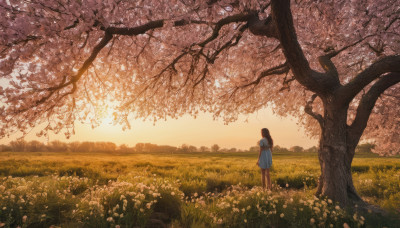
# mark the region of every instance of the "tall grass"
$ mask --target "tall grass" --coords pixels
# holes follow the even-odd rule
[[[370,214],[361,215],[338,208],[336,204],[325,199],[315,199],[313,195],[320,171],[317,155],[312,153],[298,154],[273,154],[273,167],[271,171],[274,188],[273,192],[263,192],[260,188],[260,174],[255,162],[258,154],[246,153],[229,153],[133,154],[75,153],[28,153],[0,153],[0,227],[48,227],[52,225],[67,227],[143,227],[156,224],[170,224],[177,227],[341,227],[345,223],[351,227],[376,226],[396,227],[396,223],[389,217],[375,217]],[[398,158],[382,158],[374,156],[355,156],[352,169],[355,186],[361,196],[367,201],[383,208],[394,218],[400,215],[400,162]]]

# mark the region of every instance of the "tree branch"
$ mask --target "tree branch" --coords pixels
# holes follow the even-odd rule
[[[77,19],[73,22],[74,23],[64,28],[64,30],[68,30],[76,27],[79,23],[79,19]]]
[[[45,102],[52,97],[55,92],[72,84],[73,86],[72,93],[68,93],[65,95],[72,94],[75,90],[77,81],[81,78],[84,72],[88,69],[95,59],[100,51],[106,46],[113,37],[113,35],[120,35],[133,36],[146,33],[147,31],[162,28],[165,24],[166,20],[158,20],[154,21],[151,21],[145,24],[139,26],[126,28],[120,27],[112,27],[114,26],[107,27],[101,26],[100,29],[106,32],[101,41],[95,46],[90,56],[85,61],[78,71],[76,75],[72,76],[69,81],[66,80],[67,76],[64,77],[61,83],[55,86],[43,89],[40,91],[48,91],[48,93],[28,108],[21,109],[17,112],[23,112],[29,109],[37,106]],[[216,22],[211,35],[202,42],[193,45],[199,46],[202,48],[209,43],[217,38],[223,26],[232,23],[243,22],[247,22],[253,15],[241,13],[225,17],[217,22]],[[237,44],[242,34],[247,27],[247,25],[241,27],[235,41],[233,39],[224,45],[211,56],[211,64],[221,51]],[[184,26],[190,24],[207,24],[205,21],[183,20],[174,21],[172,26]],[[190,47],[188,52],[184,52],[175,59],[157,75],[159,76],[168,69],[172,69],[176,71],[174,67],[178,60],[187,54],[190,54]],[[66,29],[70,29],[76,26],[80,22],[77,19],[72,25],[65,28]],[[201,79],[195,83],[197,84],[204,79],[207,70],[205,70]]]
[[[212,64],[215,62],[216,58],[223,50],[228,49],[233,46],[237,45],[240,40],[242,37],[243,32],[248,28],[248,24],[246,22],[246,24],[242,26],[237,30],[239,30],[238,34],[235,35],[228,41],[213,53],[210,57],[206,57],[207,61],[208,62]]]
[[[47,95],[43,96],[40,100],[38,100],[32,104],[32,105],[27,108],[19,109],[21,110],[16,110],[17,113],[21,113],[26,111],[32,108],[36,107],[45,102],[52,97],[55,92],[72,84],[73,85],[73,89],[62,96],[61,98],[65,97],[67,95],[74,93],[76,89],[76,83],[92,63],[104,46],[106,46],[111,39],[112,35],[106,32],[105,36],[102,39],[94,48],[90,56],[86,60],[78,71],[76,75],[71,77],[70,81],[66,81],[67,77],[68,76],[64,75],[62,80],[61,83],[56,86],[51,87],[40,90],[43,91],[48,91]]]
[[[207,63],[213,64],[217,57],[223,50],[228,49],[233,46],[237,45],[242,36],[243,32],[248,28],[248,24],[243,25],[238,29],[239,33],[235,35],[228,41],[218,49],[210,56],[206,55],[202,52],[204,47],[218,37],[219,33],[223,26],[230,23],[234,23],[243,21],[247,21],[251,16],[247,14],[238,14],[229,16],[220,20],[216,23],[210,36],[204,40],[198,43],[191,44],[189,48],[173,59],[171,63],[161,70],[160,73],[152,77],[153,79],[152,84],[158,81],[163,73],[170,69],[176,72],[175,66],[181,58],[189,54],[192,55],[193,59],[188,75],[193,74],[195,66],[201,55],[205,58]],[[202,71],[199,77],[194,80],[194,84],[192,88],[195,89],[198,84],[205,79],[208,72],[209,73],[207,64]],[[134,99],[127,102],[120,107],[123,108],[127,107],[136,101],[140,95],[144,93],[150,87],[149,83]],[[180,21],[173,23],[177,26],[182,26],[188,24],[187,22]],[[191,49],[196,46],[200,46],[200,50],[193,50]],[[189,78],[188,77],[184,84],[188,82]]]
[[[230,16],[229,16],[218,21],[213,29],[211,36],[202,42],[198,44],[201,47],[203,47],[210,42],[214,40],[218,37],[219,33],[219,32],[224,25],[236,22],[247,22],[251,17],[251,15],[249,14],[238,14]]]
[[[380,59],[371,65],[359,74],[351,81],[337,90],[338,97],[340,103],[346,105],[350,103],[351,101],[363,88],[383,74],[391,72],[400,72],[400,55],[390,55],[392,56],[387,56]]]
[[[132,36],[142,34],[147,31],[163,27],[167,20],[161,19],[162,20],[151,21],[143,25],[129,28],[123,27],[108,27],[106,28],[102,26],[100,29],[109,32],[110,34],[121,35],[125,35]],[[250,19],[251,15],[247,14],[240,13],[240,14],[231,15],[224,18],[215,23],[211,36],[203,42],[198,44],[199,46],[203,47],[210,42],[218,37],[220,31],[223,26],[232,23],[242,22],[246,22]],[[187,25],[192,24],[209,24],[204,21],[190,20],[186,20],[182,19],[173,22],[173,26],[178,27]]]
[[[319,62],[320,64],[323,68],[328,76],[332,77],[335,81],[336,84],[340,84],[338,72],[336,67],[332,61],[331,59],[336,56],[340,53],[348,49],[349,48],[354,46],[360,43],[373,35],[369,35],[360,39],[353,43],[343,47],[341,49],[337,50],[330,51],[326,54],[322,56],[318,57]]]
[[[252,85],[258,85],[263,78],[272,75],[274,75],[288,73],[290,69],[289,68],[287,63],[286,62],[282,64],[269,69],[262,72],[260,74],[255,81],[249,83],[241,86],[239,87],[242,88],[242,89]]]
[[[163,27],[164,25],[164,21],[166,20],[157,20],[155,21],[151,21],[147,23],[140,26],[132,27],[128,28],[124,27],[111,27],[105,28],[103,27],[99,28],[110,34],[120,35],[124,35],[131,36],[142,34],[150,30]]]
[[[265,70],[259,74],[259,75],[256,80],[253,81],[247,84],[239,86],[236,86],[230,93],[229,97],[232,98],[236,92],[240,89],[243,89],[252,85],[254,85],[252,88],[252,90],[260,83],[263,78],[269,76],[273,75],[277,75],[286,73],[286,75],[289,71],[290,70],[286,62],[282,64],[272,68]],[[286,82],[288,83],[293,80],[290,79],[287,81],[285,76],[284,83]]]
[[[259,19],[257,14],[253,14],[249,21],[249,29],[252,34],[260,36],[272,37],[278,39],[278,35],[276,26],[271,16],[270,16],[265,19],[261,20]]]
[[[285,77],[283,81],[283,85],[281,89],[280,88],[279,92],[283,91],[287,89],[289,92],[290,90],[290,86],[289,82],[290,83],[296,79],[293,77],[289,78],[289,79],[287,78],[288,74],[288,72],[287,72]]]
[[[348,49],[349,48],[354,46],[360,43],[366,39],[376,35],[372,34],[370,35],[368,35],[358,40],[353,43],[343,47],[340,49],[336,51],[332,51],[325,55],[328,56],[326,57],[332,58],[336,56],[342,52]]]
[[[87,58],[81,67],[78,71],[76,75],[72,77],[71,83],[77,82],[79,79],[83,74],[89,67],[95,59],[100,51],[107,45],[112,38],[113,37],[111,33],[106,32],[104,36],[100,42],[95,46],[91,54],[88,59]]]
[[[369,90],[362,98],[358,107],[356,117],[351,125],[348,129],[348,135],[354,142],[358,143],[359,140],[363,132],[367,125],[368,120],[372,110],[377,100],[384,91],[390,87],[400,82],[400,72],[392,72],[394,73],[389,73],[381,77]]]
[[[312,96],[307,102],[305,106],[304,111],[315,119],[317,120],[321,127],[321,130],[323,127],[323,118],[321,114],[316,113],[312,111],[312,105],[314,101],[318,95],[317,94],[313,94]]]
[[[393,18],[385,28],[384,30],[387,31],[391,26],[392,24],[393,26],[394,22],[397,22],[395,21],[400,20],[400,17],[396,17],[394,18]]]
[[[321,96],[333,91],[338,86],[337,81],[320,73],[313,71],[310,67],[309,63],[302,50],[298,41],[293,22],[292,14],[290,8],[290,0],[272,0],[272,17],[277,27],[278,37],[283,49],[284,54],[287,60],[288,64],[294,75],[297,81],[308,89],[316,93]]]
[[[372,50],[378,57],[382,55],[384,51],[384,49],[386,45],[380,40],[379,40],[377,44],[374,46],[373,46],[369,43],[367,43],[367,44],[371,51]]]

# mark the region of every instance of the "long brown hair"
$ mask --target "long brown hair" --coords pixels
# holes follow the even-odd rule
[[[273,140],[268,129],[267,128],[263,128],[261,132],[262,133],[262,137],[266,138],[269,144],[271,149],[273,148]]]

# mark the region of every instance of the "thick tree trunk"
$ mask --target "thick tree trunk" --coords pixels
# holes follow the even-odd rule
[[[350,141],[347,134],[347,107],[339,107],[329,104],[325,100],[325,110],[320,141],[320,147],[318,153],[321,170],[321,175],[319,181],[317,192],[317,195],[325,196],[340,203],[343,207],[355,203],[361,203],[362,201],[356,192],[353,183],[351,171],[351,164],[354,156],[355,146],[357,142]]]
[[[386,89],[400,82],[399,63],[400,57],[396,55],[381,58],[354,77],[352,81],[342,85],[339,79],[339,73],[331,59],[340,53],[362,41],[346,46],[338,50],[329,52],[319,58],[320,63],[325,72],[323,73],[313,70],[302,49],[297,37],[290,8],[290,0],[271,0],[271,9],[272,22],[270,26],[276,33],[286,59],[286,63],[290,68],[296,81],[314,94],[306,104],[304,111],[309,114],[319,122],[322,132],[320,140],[319,157],[321,172],[317,195],[323,195],[341,203],[343,206],[363,202],[356,192],[352,181],[351,166],[354,155],[355,148],[359,141],[361,136],[367,125],[369,117],[377,99]],[[349,127],[347,124],[347,117],[348,105],[354,98],[358,94],[375,79],[378,79],[361,98],[354,121]],[[324,105],[324,115],[312,112],[312,103],[317,96],[321,99]],[[257,28],[261,23],[257,23]]]

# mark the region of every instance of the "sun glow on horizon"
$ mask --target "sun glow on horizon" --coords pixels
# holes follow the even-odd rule
[[[161,145],[181,146],[183,144],[195,145],[196,147],[205,146],[209,147],[214,144],[218,144],[223,148],[228,148],[247,149],[252,146],[255,146],[260,137],[260,129],[264,127],[269,128],[275,144],[285,147],[289,147],[297,145],[307,148],[317,145],[317,140],[307,138],[302,128],[297,125],[294,119],[287,118],[283,118],[273,115],[271,109],[263,109],[253,114],[246,116],[240,116],[237,121],[227,125],[221,120],[213,120],[212,114],[208,113],[199,114],[196,118],[186,115],[177,119],[160,120],[155,123],[152,121],[144,121],[140,119],[130,121],[131,129],[123,130],[121,124],[115,124],[112,109],[108,109],[98,116],[99,125],[93,129],[90,123],[76,123],[75,128],[76,135],[72,135],[70,139],[66,140],[63,134],[50,134],[48,140],[58,140],[70,142],[75,141],[107,141],[116,143],[117,145],[126,144],[129,146],[134,146],[138,143],[151,143]],[[44,141],[44,139],[36,137],[33,131],[24,138],[27,140],[35,140]],[[1,143],[7,143],[18,138],[16,137],[11,138],[3,138]]]

